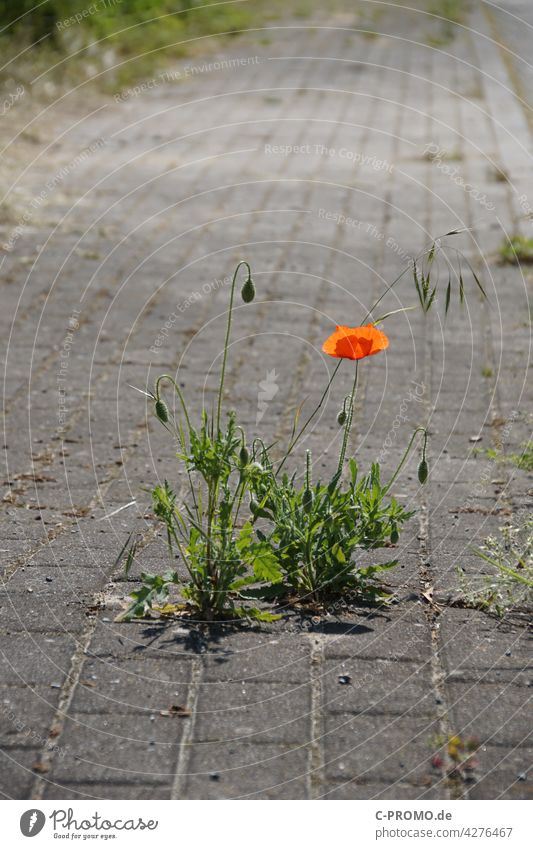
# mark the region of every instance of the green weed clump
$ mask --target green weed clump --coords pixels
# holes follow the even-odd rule
[[[481,549],[475,549],[475,553],[492,568],[491,575],[484,576],[481,585],[473,585],[461,568],[458,572],[462,600],[467,606],[483,610],[501,617],[513,611],[531,611],[533,604],[533,516],[528,514],[519,521],[501,528],[498,535],[486,539]]]
[[[141,586],[132,593],[132,600],[122,619],[142,617],[155,608],[164,613],[190,614],[207,621],[242,617],[269,621],[279,617],[269,609],[274,603],[323,605],[348,593],[365,602],[385,601],[390,597],[382,583],[382,573],[395,567],[396,559],[362,566],[360,553],[397,545],[404,522],[414,515],[389,494],[417,439],[421,435],[421,455],[417,472],[420,485],[428,481],[427,427],[416,427],[393,475],[383,483],[379,463],[373,463],[369,472],[360,476],[356,459],[350,455],[349,446],[358,382],[359,362],[388,348],[389,340],[378,326],[400,309],[357,327],[338,326],[324,343],[323,352],[338,360],[319,402],[301,427],[297,413],[288,446],[275,458],[276,445],[266,445],[260,435],[248,438],[234,411],[223,411],[224,386],[232,327],[236,285],[241,269],[245,272],[240,298],[246,306],[257,297],[248,262],[238,263],[232,281],[218,392],[212,411],[202,410],[199,423],[193,422],[183,391],[171,375],[161,375],[147,394],[155,416],[175,442],[177,459],[186,473],[186,492],[178,494],[166,480],[152,489],[153,514],[164,527],[172,563],[177,554],[181,566],[161,574],[141,573]],[[342,363],[347,362],[353,370],[352,388],[336,418],[342,432],[336,470],[329,480],[314,480],[311,452],[307,451],[304,474],[288,473],[284,468],[324,402]],[[437,301],[439,282],[434,270],[446,247],[439,241],[408,267],[384,290],[363,320],[369,320],[382,300],[410,269],[424,316]],[[127,541],[119,557],[128,573],[137,555],[137,544]],[[446,289],[445,312],[450,308],[452,279],[450,261],[445,259],[449,275]],[[464,299],[464,284],[461,270],[455,274],[461,303]],[[173,391],[176,412],[171,412],[162,390]]]
[[[499,251],[501,260],[506,263],[515,265],[525,263],[533,263],[533,238],[519,235],[515,235],[504,242]]]

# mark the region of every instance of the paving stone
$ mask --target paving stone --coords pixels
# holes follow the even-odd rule
[[[428,656],[430,635],[429,628],[421,604],[404,604],[376,614],[370,614],[365,618],[358,619],[346,636],[341,634],[328,636],[325,647],[325,657],[330,658],[378,658],[405,661],[415,661]]]
[[[134,782],[142,784],[167,783],[173,774],[179,751],[179,741],[186,719],[173,722],[171,728],[164,722],[159,723],[160,733],[154,733],[149,716],[132,715],[99,717],[97,722],[88,722],[85,714],[69,714],[64,731],[64,756],[56,759],[48,777],[60,783],[113,782]],[[165,736],[165,741],[156,738]]]
[[[234,635],[224,640],[209,645],[203,657],[206,681],[227,681],[247,684],[266,681],[303,683],[308,680],[310,664],[309,645],[302,641],[295,640],[293,635],[274,634],[248,634]]]
[[[528,740],[522,740],[522,745],[517,749],[511,749],[507,747],[483,746],[477,755],[479,762],[478,779],[468,791],[469,799],[502,799],[521,800],[533,798],[533,783],[531,779],[531,773],[533,766],[533,754],[530,735]]]
[[[109,714],[114,712],[127,713],[145,712],[158,715],[160,710],[167,710],[173,705],[186,705],[191,671],[191,666],[184,661],[164,659],[139,659],[117,660],[105,658],[90,658],[85,661],[71,706],[73,711],[88,714]]]
[[[321,680],[323,693],[321,705],[331,713],[382,713],[407,714],[411,713],[433,715],[435,707],[435,697],[432,685],[429,663],[419,666],[413,663],[400,663],[396,660],[386,661],[379,659],[370,660],[350,659],[349,660],[326,661]]]
[[[428,776],[421,779],[420,786],[414,786],[397,781],[389,784],[383,784],[352,780],[337,784],[331,782],[324,786],[321,797],[326,800],[375,800],[379,799],[400,800],[436,800],[444,798],[442,789],[438,784],[426,786],[432,779]]]
[[[324,741],[326,777],[331,780],[346,780],[354,778],[358,780],[389,782],[398,780],[417,785],[421,781],[425,781],[430,770],[431,757],[435,748],[434,741],[437,732],[436,723],[424,716],[403,718],[374,715],[356,716],[336,713],[327,716]]]
[[[1,719],[0,734],[1,745],[8,747],[21,746],[33,746],[44,748],[47,743],[48,736],[58,704],[59,694],[59,689],[39,685],[31,688],[22,684],[18,686],[8,686],[1,684],[0,689],[0,715]]]
[[[304,743],[309,741],[311,724],[311,695],[309,685],[267,684],[227,682],[221,683],[207,682],[201,685],[195,719],[195,739],[199,741],[237,742],[282,743]]]
[[[70,782],[62,784],[46,781],[43,798],[47,799],[70,800],[90,800],[94,799],[105,800],[134,800],[138,799],[147,800],[166,800],[170,798],[171,786],[163,784],[122,784],[109,781],[102,783],[97,782],[76,784]]]
[[[196,744],[189,763],[184,798],[195,799],[229,799],[233,798],[288,799],[307,799],[308,752],[304,748],[270,744],[240,743]]]
[[[525,672],[530,666],[530,637],[524,629],[513,628],[504,631],[500,628],[497,621],[480,612],[461,610],[446,610],[439,618],[440,642],[443,658],[448,672],[462,673],[474,676],[483,675],[488,672],[494,673],[498,671],[502,673],[510,672],[517,674]]]
[[[25,684],[32,686],[36,684],[57,684],[61,686],[70,669],[70,661],[76,646],[75,640],[70,637],[56,635],[43,638],[39,636],[29,634],[21,635],[16,634],[8,637],[0,636],[0,679],[4,683],[20,685]]]
[[[489,744],[511,746],[520,746],[531,731],[531,709],[533,698],[531,688],[516,687],[511,684],[490,684],[465,683],[461,684],[449,684],[447,688],[450,713],[453,718],[453,730],[462,737],[473,736]]]
[[[32,765],[40,759],[40,749],[18,748],[1,748],[0,753],[0,797],[6,799],[28,799],[35,779],[35,774],[32,770]]]

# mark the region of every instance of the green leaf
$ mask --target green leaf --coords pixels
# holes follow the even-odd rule
[[[449,309],[451,296],[451,279],[449,279],[449,280],[446,291],[445,310],[445,314],[447,315]]]
[[[469,267],[475,281],[477,285],[483,296],[487,299],[487,296],[485,291],[475,271],[469,263]]]
[[[250,564],[253,569],[255,577],[259,580],[268,581],[272,583],[278,583],[282,578],[282,574],[279,568],[278,559],[267,543],[258,543],[251,552],[252,558]]]
[[[340,543],[335,543],[332,548],[332,553],[338,562],[342,563],[346,563],[346,558],[342,549],[340,546]]]
[[[257,608],[244,608],[242,615],[257,621],[268,622],[272,622],[277,621],[281,619],[281,614],[274,614],[267,611],[263,611]]]
[[[508,567],[487,555],[482,551],[475,548],[470,549],[478,556],[490,564],[519,582],[533,589],[533,581],[530,580],[524,577],[518,572]]]

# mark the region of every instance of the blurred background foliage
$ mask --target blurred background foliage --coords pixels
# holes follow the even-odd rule
[[[10,65],[9,72],[11,78],[30,76],[46,68],[48,84],[65,82],[72,84],[101,73],[100,80],[106,87],[114,88],[149,75],[154,69],[172,60],[210,46],[219,47],[232,35],[244,29],[265,25],[286,13],[299,17],[307,15],[314,0],[226,0],[100,0],[4,0],[0,0],[0,49]],[[218,35],[218,43],[213,39],[194,43],[200,36]],[[55,75],[50,68],[63,58]]]

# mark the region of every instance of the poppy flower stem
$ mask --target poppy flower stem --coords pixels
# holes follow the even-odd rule
[[[427,429],[423,426],[419,426],[414,431],[402,458],[396,470],[384,490],[385,495],[388,492],[397,478],[407,459],[416,436],[419,432],[424,434],[423,448],[422,455],[424,461],[426,456],[427,440],[428,436]]]
[[[191,425],[186,405],[180,388],[172,376],[164,373],[163,375],[159,376],[155,384],[155,391],[154,396],[156,401],[160,401],[159,388],[160,381],[167,380],[172,384],[181,404],[188,428],[190,433]]]
[[[358,362],[356,359],[355,368],[354,380],[351,393],[349,399],[348,409],[346,422],[344,426],[344,433],[337,469],[338,476],[342,473],[348,442],[350,432],[352,424],[354,407],[354,403],[357,385],[358,375]]]
[[[224,348],[218,396],[216,424],[217,435],[220,430],[221,409],[225,376],[226,365],[228,348],[231,330],[234,297],[235,287],[237,276],[242,265],[246,266],[248,273],[248,280],[251,276],[251,268],[247,261],[241,260],[238,264],[235,270],[232,281],[231,288],[229,309]]]

